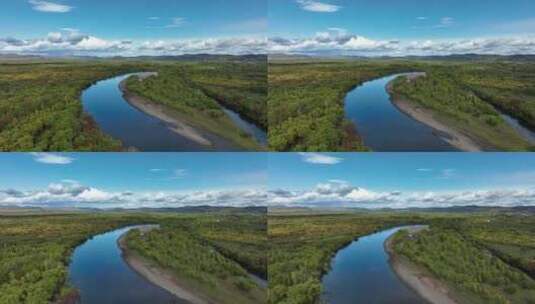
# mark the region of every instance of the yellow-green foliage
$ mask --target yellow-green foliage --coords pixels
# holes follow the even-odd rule
[[[47,62],[43,63],[11,64],[0,64],[0,151],[83,151],[87,150],[98,151],[121,150],[121,143],[101,133],[99,129],[89,117],[84,114],[80,98],[81,91],[98,80],[107,78],[139,69],[138,65],[117,63],[57,62]]]
[[[136,230],[131,231],[127,236],[127,247],[138,254],[155,262],[163,268],[172,270],[184,284],[189,284],[190,288],[197,289],[218,303],[265,303],[265,291],[250,278],[244,267],[257,270],[260,275],[266,272],[265,264],[255,264],[265,262],[265,249],[267,245],[265,241],[266,229],[265,215],[229,215],[211,216],[200,215],[193,217],[184,217],[180,220],[170,221],[164,223],[161,228],[142,234]]]
[[[331,259],[335,252],[346,244],[359,237],[387,227],[398,225],[425,222],[424,218],[417,215],[398,216],[391,215],[343,214],[341,215],[294,216],[270,216],[268,231],[271,249],[268,258],[268,275],[270,287],[268,294],[268,303],[276,304],[309,304],[318,302],[321,291],[321,277],[328,269]]]
[[[499,113],[491,104],[492,99],[489,94],[476,93],[482,89],[477,90],[471,85],[479,77],[486,77],[492,79],[492,77],[474,69],[472,65],[459,65],[429,66],[424,67],[427,75],[408,82],[405,77],[398,78],[394,83],[393,90],[404,99],[435,112],[435,118],[474,138],[488,149],[497,150],[527,150],[529,145],[511,126],[506,123]],[[512,116],[521,117],[522,112],[513,110]],[[488,72],[489,66],[482,64],[481,68]],[[532,74],[535,78],[535,67]],[[499,77],[496,73],[493,77]],[[485,81],[483,78],[478,81]],[[481,96],[485,96],[482,100]]]
[[[332,61],[324,62],[285,63],[276,62],[269,65],[268,119],[269,123],[269,142],[271,149],[279,151],[348,151],[363,150],[362,144],[359,139],[354,133],[354,127],[344,118],[344,97],[349,90],[365,81],[407,70],[406,66],[402,64],[371,64],[367,62],[353,61]]]
[[[136,221],[141,222],[139,218],[111,216],[75,215],[55,215],[49,216],[0,217],[0,303],[5,304],[41,304],[50,302],[58,295],[62,288],[66,288],[67,266],[73,248],[94,234],[98,234]]]
[[[430,230],[422,231],[411,237],[404,231],[399,232],[394,239],[396,252],[405,256],[417,264],[423,266],[438,278],[448,283],[461,293],[467,293],[468,302],[476,301],[480,303],[527,303],[527,300],[535,296],[535,281],[519,270],[512,267],[458,232],[452,229],[432,227]]]
[[[358,138],[358,126],[351,126],[344,118],[344,98],[350,90],[366,81],[393,74],[412,71],[427,72],[428,76],[409,83],[399,80],[395,89],[396,93],[432,110],[437,114],[436,118],[470,136],[490,150],[523,150],[530,149],[529,144],[516,133],[498,114],[490,104],[528,125],[535,128],[535,63],[499,62],[486,61],[476,62],[405,60],[387,60],[329,60],[281,61],[270,62],[268,80],[269,84],[268,103],[269,141],[271,149],[279,151],[351,151],[365,149]],[[357,134],[351,134],[356,129]]]
[[[139,96],[146,98],[152,102],[163,104],[176,111],[182,119],[195,126],[223,137],[246,149],[257,149],[259,148],[252,138],[239,129],[223,111],[217,101],[206,94],[189,79],[188,70],[185,68],[184,63],[179,63],[161,66],[157,69],[158,75],[139,81],[137,77],[132,77],[127,80],[127,87],[129,91]]]
[[[239,113],[248,120],[267,130],[267,64],[265,60],[248,62],[208,62],[200,64],[191,64],[184,67],[189,79],[209,96],[213,98],[227,107]]]

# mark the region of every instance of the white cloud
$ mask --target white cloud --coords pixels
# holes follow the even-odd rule
[[[309,190],[293,191],[280,189],[269,191],[269,204],[273,206],[301,207],[347,207],[377,209],[382,208],[392,208],[396,209],[409,208],[424,208],[470,206],[486,206],[490,207],[497,206],[509,207],[518,206],[535,206],[535,189],[508,189],[486,190],[460,191],[432,192],[411,192],[389,191],[378,192],[354,186],[344,181],[332,180],[326,183],[322,183]]]
[[[58,13],[65,13],[69,12],[74,8],[71,6],[65,5],[47,1],[34,0],[30,0],[29,2],[32,6],[33,9],[39,11],[43,12]]]
[[[403,56],[414,55],[418,56],[462,54],[470,53],[507,55],[518,54],[535,54],[535,35],[519,36],[458,39],[414,40],[376,40],[353,34],[338,28],[332,28],[327,31],[317,33],[311,37],[289,39],[278,37],[269,38],[268,45],[268,53],[275,53],[325,55],[383,56]],[[445,19],[445,25],[452,21]]]
[[[154,21],[156,20],[159,20],[160,18],[161,17],[152,16],[154,17],[149,17],[146,19]]]
[[[454,18],[450,17],[443,17],[442,19],[441,17],[439,24],[438,24],[433,27],[438,28],[442,28],[451,27],[454,23]]]
[[[419,168],[417,169],[416,170],[416,171],[421,172],[430,172],[434,170],[430,168]]]
[[[41,207],[86,207],[107,209],[108,208],[166,208],[207,205],[214,206],[231,206],[235,207],[256,206],[267,206],[267,191],[260,189],[230,190],[220,191],[213,190],[201,191],[171,192],[157,192],[107,191],[93,187],[84,186],[74,181],[69,182],[53,183],[44,189],[25,191],[21,191],[13,189],[0,190],[0,206]]]
[[[266,54],[267,39],[255,37],[223,38],[190,39],[176,40],[147,40],[143,41],[121,40],[108,40],[81,33],[72,29],[59,32],[51,32],[46,37],[34,39],[0,38],[0,53],[56,55],[65,55],[126,56],[132,56],[147,55],[151,56],[168,55],[198,54],[200,53],[241,55],[246,54]]]
[[[417,17],[416,19],[422,21],[429,19],[427,18],[429,17],[419,16],[421,17]]]
[[[340,158],[331,156],[326,154],[316,153],[299,153],[304,161],[308,163],[314,164],[327,165],[332,165],[340,163],[344,159]]]
[[[342,8],[339,6],[326,3],[317,1],[309,0],[297,0],[297,2],[303,10],[310,11],[310,12],[331,13],[336,12]]]
[[[149,172],[153,173],[157,173],[166,171],[166,169],[156,168],[151,168],[153,169],[149,169]]]
[[[74,160],[74,158],[63,155],[51,153],[30,153],[33,157],[36,162],[38,162],[46,164],[63,165],[72,163]]]
[[[185,18],[179,17],[174,17],[176,18],[172,18],[171,23],[165,26],[167,28],[175,28],[180,27],[186,23],[186,22]]]
[[[173,172],[173,177],[172,175],[171,179],[180,179],[186,176],[187,174],[187,170],[183,169],[175,169]]]

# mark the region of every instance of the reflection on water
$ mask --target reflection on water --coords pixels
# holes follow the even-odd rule
[[[174,303],[183,304],[189,303],[177,298],[165,290],[152,284],[130,268],[121,255],[121,250],[118,246],[117,242],[121,235],[136,227],[127,227],[96,236],[76,248],[73,254],[69,268],[69,283],[79,290],[82,304],[143,304],[147,303],[162,304]]]
[[[267,146],[268,142],[267,137],[267,133],[254,124],[249,122],[245,120],[237,113],[227,108],[222,107],[224,111],[228,116],[241,130],[250,135],[262,146]]]
[[[388,255],[384,247],[385,241],[402,227],[388,230],[362,237],[337,252],[331,263],[331,270],[322,278],[323,292],[321,299],[324,303],[345,304],[365,303],[370,304],[422,304],[427,303],[410,289],[399,279],[391,268]]]
[[[441,138],[442,134],[437,134],[432,128],[411,118],[398,110],[392,103],[389,95],[385,87],[390,81],[403,74],[398,74],[367,82],[348,93],[345,99],[345,108],[346,118],[355,123],[357,127],[358,132],[363,139],[365,145],[375,151],[456,151],[458,150]]]

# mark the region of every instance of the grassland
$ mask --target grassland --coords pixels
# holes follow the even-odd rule
[[[213,210],[207,213],[182,213],[166,212],[152,213],[132,212],[124,213],[114,212],[55,214],[28,214],[12,212],[7,215],[0,216],[0,303],[5,304],[66,302],[77,297],[75,288],[66,281],[68,273],[67,269],[73,249],[92,236],[127,225],[152,223],[161,225],[162,229],[150,234],[150,239],[141,238],[133,232],[131,236],[132,247],[149,257],[155,254],[160,254],[165,267],[171,267],[179,262],[182,256],[197,257],[189,260],[180,270],[197,276],[196,286],[214,297],[219,297],[218,290],[211,284],[219,284],[225,280],[225,285],[235,291],[245,299],[257,299],[257,303],[262,303],[260,296],[264,295],[246,274],[245,268],[261,275],[266,273],[265,252],[265,213],[236,210],[224,211]],[[147,243],[158,248],[156,252],[144,249]],[[225,223],[224,233],[218,233],[218,223]],[[181,241],[192,246],[180,246]]]
[[[321,276],[329,270],[330,261],[338,249],[357,238],[374,232],[396,226],[415,224],[429,224],[432,231],[451,231],[451,242],[440,246],[441,235],[432,235],[429,242],[434,244],[425,253],[425,260],[435,264],[440,269],[449,269],[443,263],[448,257],[458,259],[448,261],[460,266],[473,263],[470,269],[475,272],[462,273],[460,268],[453,268],[448,272],[461,278],[452,285],[460,287],[459,291],[470,304],[473,299],[485,303],[485,298],[479,293],[468,295],[463,286],[476,286],[477,282],[470,276],[482,273],[486,262],[493,266],[493,275],[502,278],[514,277],[516,289],[510,288],[510,281],[497,281],[496,296],[501,295],[510,301],[501,303],[520,303],[534,292],[529,274],[529,269],[519,265],[531,265],[535,259],[532,249],[535,239],[532,228],[535,217],[517,213],[505,214],[500,211],[496,214],[492,212],[469,213],[447,212],[429,212],[425,213],[403,212],[381,212],[322,214],[299,214],[285,215],[281,213],[269,216],[268,234],[271,246],[268,258],[270,287],[268,294],[268,303],[318,303],[322,291]],[[508,292],[513,292],[513,296],[502,294]],[[478,263],[474,263],[476,257],[481,258]],[[494,248],[503,248],[497,253]],[[508,238],[514,231],[515,237]],[[494,233],[503,229],[504,233]],[[417,251],[411,251],[418,257]]]
[[[276,60],[269,63],[269,84],[268,105],[269,139],[271,149],[279,151],[353,151],[366,150],[359,138],[358,127],[350,124],[344,117],[344,97],[350,90],[366,81],[397,73],[418,71],[427,73],[427,77],[422,77],[412,83],[397,81],[393,91],[422,107],[433,111],[437,119],[456,129],[472,138],[488,150],[528,150],[532,147],[508,125],[498,113],[498,109],[519,120],[527,126],[533,126],[535,93],[532,85],[535,78],[535,63],[510,61],[506,59],[468,61],[411,59],[355,60],[299,59],[301,60]]]
[[[97,81],[128,73],[143,71],[157,71],[163,76],[140,84],[133,84],[132,89],[145,96],[153,98],[152,101],[167,104],[183,114],[194,127],[202,128],[226,138],[247,149],[258,149],[257,144],[249,136],[238,129],[222,111],[219,102],[253,121],[261,123],[266,120],[265,106],[266,100],[261,96],[266,90],[266,81],[262,81],[262,71],[266,65],[266,61],[256,58],[243,61],[239,58],[202,60],[198,59],[184,60],[163,60],[152,58],[145,58],[136,60],[43,60],[45,59],[0,61],[0,151],[119,151],[125,149],[119,141],[103,133],[89,115],[84,112],[80,99],[82,91]]]

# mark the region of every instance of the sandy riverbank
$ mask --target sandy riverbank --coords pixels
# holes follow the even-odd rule
[[[202,133],[186,123],[177,115],[173,115],[171,111],[167,107],[153,102],[147,99],[129,92],[126,87],[127,78],[120,83],[119,87],[123,94],[124,99],[132,106],[147,114],[158,118],[171,126],[171,130],[193,141],[202,145],[208,146],[213,145]],[[155,73],[147,72],[145,73],[140,73],[136,74],[140,81],[151,76],[158,75]]]
[[[424,299],[430,303],[435,304],[458,304],[453,298],[448,289],[443,283],[429,275],[424,270],[410,262],[409,260],[402,256],[397,255],[393,250],[392,245],[393,234],[385,241],[385,248],[389,256],[389,263],[396,274],[406,285],[412,289]],[[416,233],[426,227],[412,227],[407,229],[412,233]]]
[[[446,141],[453,146],[463,151],[474,152],[482,151],[484,149],[468,136],[438,121],[430,110],[425,109],[417,105],[394,94],[392,88],[394,79],[388,84],[386,89],[391,96],[391,102],[402,112],[414,119],[430,127]],[[418,77],[425,77],[425,73],[412,73],[405,76],[409,82]]]
[[[126,246],[125,239],[126,233],[118,239],[118,244],[122,251],[123,258],[131,268],[152,283],[164,289],[180,298],[185,300],[193,304],[212,304],[213,302],[201,295],[198,295],[189,290],[170,272],[156,266],[142,257],[129,250]],[[143,230],[153,229],[157,226],[151,226]]]

